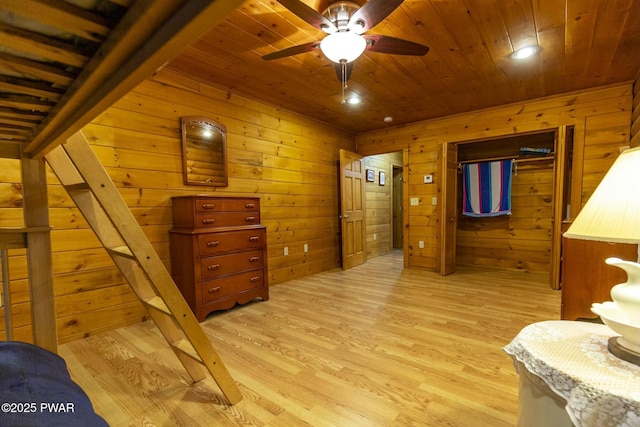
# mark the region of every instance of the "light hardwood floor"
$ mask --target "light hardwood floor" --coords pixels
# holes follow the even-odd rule
[[[487,427],[515,426],[517,415],[517,376],[510,358],[501,350],[524,326],[537,321],[560,318],[560,293],[549,288],[546,275],[461,268],[446,278],[430,272],[402,268],[402,253],[368,259],[366,264],[347,271],[331,271],[271,287],[269,302],[257,302],[210,316],[201,324],[243,393],[243,401],[229,407],[211,377],[190,385],[186,373],[151,321],[61,345],[60,353],[66,360],[73,377],[86,391],[99,414],[112,426],[434,426]]]

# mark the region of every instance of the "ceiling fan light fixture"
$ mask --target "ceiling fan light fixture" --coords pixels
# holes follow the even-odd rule
[[[347,32],[338,32],[330,34],[323,39],[320,44],[320,48],[325,56],[330,60],[336,63],[348,63],[353,61],[356,59],[363,53],[367,46],[366,39],[356,33],[345,31]]]
[[[537,45],[530,45],[519,49],[515,51],[511,54],[512,59],[520,60],[528,58],[536,54],[540,49],[541,48]]]

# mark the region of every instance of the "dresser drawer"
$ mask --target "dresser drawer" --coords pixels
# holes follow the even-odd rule
[[[202,299],[204,303],[226,297],[256,288],[264,287],[264,270],[255,270],[221,278],[206,281],[201,283],[202,289]]]
[[[263,253],[262,249],[232,254],[201,258],[201,278],[205,280],[217,277],[232,274],[241,271],[256,269],[260,269],[264,266]]]
[[[201,214],[201,213],[224,212],[259,212],[259,200],[250,198],[243,199],[241,198],[228,199],[224,198],[200,198],[195,200],[196,206],[196,213]]]
[[[218,255],[231,252],[236,252],[254,249],[260,249],[264,246],[265,238],[265,228],[256,228],[254,229],[204,234],[198,235],[198,243],[200,256]]]
[[[252,212],[248,213],[242,212],[235,212],[231,213],[218,213],[200,214],[196,215],[196,220],[195,227],[198,228],[222,227],[252,225],[260,224],[260,217],[259,212]]]

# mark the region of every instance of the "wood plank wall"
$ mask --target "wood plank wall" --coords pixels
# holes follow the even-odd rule
[[[456,264],[513,270],[519,270],[537,272],[548,272],[550,268],[552,222],[553,182],[553,162],[518,165],[518,172],[512,176],[512,215],[485,218],[475,218],[461,215],[461,209],[458,210],[458,226],[456,236]],[[463,202],[460,197],[458,207]],[[462,192],[460,184],[457,191]]]
[[[617,156],[619,146],[628,144],[631,124],[632,84],[621,85],[543,99],[367,133],[357,138],[263,104],[229,94],[178,75],[163,71],[137,88],[84,129],[98,155],[160,255],[169,266],[168,230],[171,226],[170,197],[174,195],[206,193],[233,195],[257,194],[262,197],[263,221],[268,227],[270,281],[274,284],[339,266],[337,161],[339,148],[371,155],[408,150],[408,197],[418,197],[419,206],[409,206],[408,234],[409,266],[435,269],[437,207],[431,204],[432,197],[437,197],[438,153],[443,143],[481,139],[551,129],[565,125],[575,126],[576,150],[584,160],[577,168],[585,175],[578,181],[580,200],[585,201]],[[67,342],[90,334],[140,321],[147,315],[54,176],[50,174],[49,195],[58,324],[60,342]],[[182,183],[179,131],[179,118],[184,115],[209,115],[228,127],[230,186],[225,189],[185,187]],[[11,252],[10,269],[16,338],[30,341],[30,307],[26,276],[26,253],[18,250]],[[0,159],[0,225],[22,226],[20,173],[18,161]],[[435,184],[423,184],[424,174],[434,174]],[[289,247],[289,256],[283,256],[283,246]],[[309,253],[302,252],[304,243],[309,244]],[[417,248],[420,240],[425,241],[425,249]]]
[[[408,181],[409,197],[419,199],[419,206],[408,206],[409,211],[407,229],[409,252],[409,267],[436,269],[436,232],[438,225],[438,206],[431,206],[431,197],[438,197],[439,168],[438,155],[444,143],[472,141],[556,129],[561,126],[574,126],[574,155],[581,160],[574,165],[574,172],[579,175],[571,189],[576,192],[581,203],[586,201],[617,156],[619,147],[629,144],[632,102],[632,84],[623,84],[551,97],[464,114],[430,120],[400,127],[391,127],[359,135],[357,139],[357,151],[365,156],[408,149],[409,153],[409,172]],[[424,174],[434,174],[434,184],[423,184]],[[526,259],[527,253],[512,255],[514,259]],[[490,267],[505,268],[497,259]],[[426,243],[422,250],[417,245],[421,240]],[[576,215],[578,210],[573,206],[572,215]]]
[[[355,151],[355,137],[269,106],[236,96],[167,71],[163,71],[142,84],[83,129],[98,156],[166,265],[170,268],[169,231],[172,225],[171,197],[185,194],[256,195],[261,197],[262,221],[267,227],[269,278],[272,285],[340,266],[339,242],[338,179],[339,148]],[[49,197],[52,232],[53,258],[59,338],[60,342],[67,342],[94,333],[141,321],[146,313],[54,175],[49,173]],[[228,133],[229,187],[221,188],[183,185],[180,137],[180,117],[189,115],[207,116],[226,125]],[[10,262],[14,320],[17,338],[30,341],[30,320],[25,251],[13,251]],[[0,223],[4,226],[21,226],[22,219],[19,162],[0,159]],[[282,256],[285,245],[289,251],[289,256]],[[308,244],[309,252],[304,253],[303,244]]]
[[[373,171],[374,175],[374,182],[367,181],[365,186],[366,208],[366,230],[367,258],[388,254],[392,251],[393,243],[393,166],[402,167],[402,152],[397,152],[365,157],[364,161],[365,169]],[[385,174],[384,186],[380,184],[380,172]]]
[[[634,81],[633,88],[633,106],[631,130],[631,147],[636,147],[640,146],[640,72]]]

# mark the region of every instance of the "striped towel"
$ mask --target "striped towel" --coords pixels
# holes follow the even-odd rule
[[[463,215],[475,217],[487,217],[511,214],[511,192],[512,170],[514,159],[497,161],[468,164],[463,164]]]

